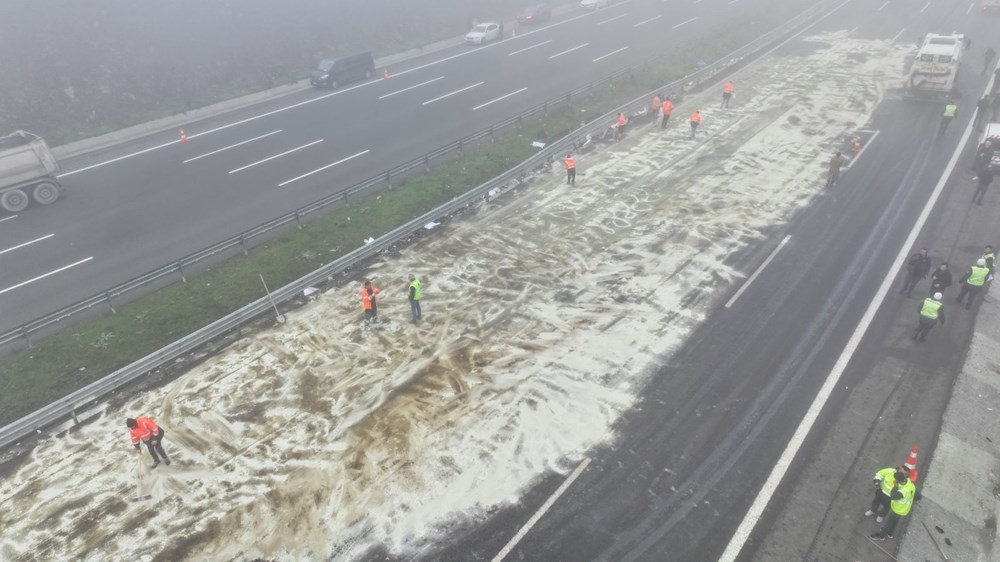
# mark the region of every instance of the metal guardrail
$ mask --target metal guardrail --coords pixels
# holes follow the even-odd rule
[[[793,32],[826,9],[831,2],[823,2],[721,59],[689,75],[641,96],[586,124],[562,138],[547,145],[529,159],[469,191],[389,232],[370,244],[365,245],[273,292],[274,302],[283,303],[299,295],[306,287],[322,283],[325,279],[377,254],[421,230],[429,222],[451,214],[480,200],[493,188],[517,182],[528,173],[575,148],[576,142],[590,131],[603,131],[619,112],[633,113],[644,110],[653,93],[704,83],[729,67],[740,62]],[[155,352],[0,429],[0,449],[25,436],[66,418],[77,419],[77,413],[101,397],[149,372],[178,358],[262,315],[273,311],[270,301],[262,297],[225,317],[160,349]],[[431,159],[448,153],[457,146],[490,136],[501,127],[519,122],[523,117],[553,104],[548,102],[531,110],[408,163],[270,222],[186,258],[197,261],[236,246],[246,247],[246,240],[287,224],[301,220],[301,216],[380,183],[390,181],[392,176],[426,164]],[[46,317],[51,322],[112,300],[116,296],[180,270],[183,276],[183,262],[164,267]],[[566,100],[592,89],[589,85],[563,96]],[[607,83],[633,70],[626,69],[598,82]]]

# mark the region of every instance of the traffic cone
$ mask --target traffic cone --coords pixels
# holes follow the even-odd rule
[[[854,136],[853,143],[851,148],[851,152],[856,153],[860,152],[862,148],[861,141],[861,136]]]
[[[903,466],[909,470],[909,478],[912,482],[916,483],[918,476],[918,472],[916,469],[918,446],[914,445],[906,461]]]
[[[184,143],[188,142],[188,138],[185,133],[183,129],[180,129],[179,134],[179,142]]]
[[[386,67],[384,70],[383,79],[389,79],[389,75],[388,70]]]

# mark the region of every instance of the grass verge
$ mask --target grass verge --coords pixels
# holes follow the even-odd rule
[[[119,308],[117,314],[82,323],[37,343],[35,347],[0,357],[0,426],[10,422],[80,388],[177,339],[200,328],[264,295],[257,274],[263,275],[272,288],[286,284],[360,246],[364,239],[381,235],[512,167],[534,153],[529,142],[539,138],[563,136],[582,122],[602,114],[620,104],[690,72],[698,62],[715,60],[778,24],[790,11],[776,9],[757,15],[755,22],[716,31],[693,42],[699,46],[676,52],[589,97],[552,110],[543,120],[526,123],[521,130],[496,136],[496,141],[467,150],[463,155],[433,168],[430,172],[408,180],[393,189],[366,197],[307,224],[304,229],[275,239],[221,265],[189,276],[189,283],[172,285]]]

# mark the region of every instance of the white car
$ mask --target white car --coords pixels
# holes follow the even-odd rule
[[[481,44],[502,38],[502,25],[495,23],[481,23],[472,28],[465,36],[464,40],[466,44]]]
[[[581,0],[580,5],[579,3],[580,8],[588,10],[595,10],[599,8],[605,8],[608,4],[608,0]]]

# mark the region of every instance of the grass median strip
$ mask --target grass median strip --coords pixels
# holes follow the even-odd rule
[[[377,237],[497,175],[534,154],[530,141],[559,137],[625,101],[688,73],[701,61],[711,61],[739,47],[788,16],[787,10],[758,15],[756,23],[717,32],[696,42],[702,46],[675,53],[590,96],[552,109],[544,119],[525,123],[521,130],[497,135],[495,141],[467,149],[464,154],[434,167],[430,172],[410,178],[390,190],[368,196],[307,224],[302,230],[281,236],[221,265],[190,275],[188,283],[177,283],[118,308],[118,313],[82,323],[38,342],[34,347],[0,357],[0,425],[7,424],[112,372],[236,310],[263,295],[258,275],[263,275],[271,288],[282,286],[360,246],[366,238]]]

